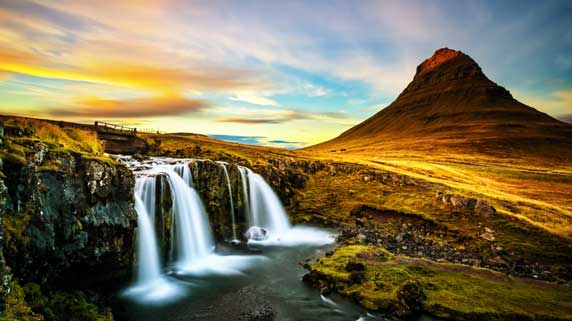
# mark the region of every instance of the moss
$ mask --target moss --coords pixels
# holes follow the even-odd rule
[[[113,321],[113,317],[109,308],[100,308],[89,301],[89,297],[84,292],[78,291],[71,292],[51,291],[46,295],[38,284],[32,283],[28,283],[23,288],[23,293],[25,293],[25,301],[22,300],[27,307],[32,310],[34,314],[43,317],[37,320],[53,321]]]
[[[5,248],[13,253],[18,253],[18,249],[27,247],[29,243],[29,239],[26,235],[26,231],[29,225],[30,218],[30,214],[26,212],[19,214],[12,213],[4,216],[2,220],[4,236],[4,240]]]
[[[335,289],[343,295],[355,298],[366,308],[377,310],[388,311],[403,304],[403,289],[410,286],[411,282],[419,284],[422,295],[422,310],[440,317],[464,320],[567,320],[572,319],[572,292],[566,287],[533,280],[510,278],[502,274],[488,270],[453,264],[441,264],[426,260],[392,256],[380,247],[356,245],[340,247],[332,256],[323,258],[311,265],[311,270],[321,278],[328,279],[335,283]],[[362,282],[353,284],[348,280],[351,272],[347,271],[347,262],[356,262],[365,265],[364,278]]]
[[[82,154],[81,157],[81,158],[85,160],[89,160],[96,161],[100,163],[112,166],[114,166],[118,164],[116,161],[111,158],[107,156],[94,156],[86,154]]]
[[[7,162],[15,164],[21,166],[25,166],[28,164],[27,159],[19,155],[11,153],[9,153],[7,154],[2,155],[2,158]]]
[[[33,312],[31,308],[26,301],[25,295],[24,291],[17,281],[14,280],[10,282],[10,290],[8,295],[6,299],[6,304],[5,309],[0,318],[0,321],[41,321],[45,319],[42,316]]]

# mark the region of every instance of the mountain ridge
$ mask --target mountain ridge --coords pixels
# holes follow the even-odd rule
[[[438,145],[465,148],[470,145],[475,149],[492,151],[504,148],[508,145],[530,149],[530,143],[546,145],[550,151],[547,156],[557,156],[572,161],[572,126],[541,112],[514,99],[510,92],[489,79],[475,61],[463,52],[447,48],[441,48],[418,66],[414,78],[392,103],[361,123],[349,129],[334,139],[307,148],[307,150],[358,149],[364,150],[373,147],[391,149],[404,147],[395,146],[396,142],[410,140],[425,140]]]

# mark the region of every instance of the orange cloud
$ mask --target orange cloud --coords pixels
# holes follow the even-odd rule
[[[86,97],[77,101],[79,106],[74,109],[70,108],[54,109],[48,112],[55,117],[64,117],[119,118],[123,117],[130,118],[137,118],[157,116],[169,116],[178,115],[201,111],[212,106],[210,102],[203,100],[180,97],[171,97],[147,98],[123,100],[105,99],[97,97]]]

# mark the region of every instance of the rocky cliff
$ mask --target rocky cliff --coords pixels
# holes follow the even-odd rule
[[[127,279],[132,269],[133,253],[136,223],[136,214],[133,208],[134,176],[125,166],[104,158],[96,158],[51,146],[36,139],[29,133],[9,132],[2,147],[2,172],[0,176],[0,213],[2,233],[2,252],[6,265],[6,273],[1,273],[5,295],[10,278],[15,277],[22,283],[32,282],[51,289],[79,289],[83,288],[98,289],[117,286],[115,281]]]

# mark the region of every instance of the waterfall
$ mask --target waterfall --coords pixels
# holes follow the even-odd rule
[[[149,217],[149,220],[153,225],[155,221],[155,216],[156,194],[156,176],[145,176],[137,179],[135,187],[135,194],[138,195],[144,206]]]
[[[189,162],[185,161],[184,162],[175,164],[173,165],[172,166],[175,172],[186,182],[189,187],[192,187],[192,177],[189,166]]]
[[[177,265],[183,266],[188,265],[193,261],[204,257],[210,254],[214,251],[214,242],[210,226],[208,222],[206,212],[198,194],[179,174],[167,167],[162,166],[157,169],[167,176],[172,197],[173,209],[173,216],[172,227],[175,231],[176,247],[175,249],[176,253]]]
[[[240,166],[238,166],[240,174],[243,190],[244,207],[245,211],[245,216],[250,222],[250,215],[251,217],[250,210],[250,205],[248,188],[247,173],[247,168]]]
[[[278,197],[271,188],[260,175],[253,172],[249,169],[247,169],[248,178],[250,190],[250,203],[251,225],[267,229],[272,235],[277,236],[285,234],[291,228],[285,211]]]
[[[233,240],[231,241],[238,241],[236,231],[235,213],[234,206],[232,190],[232,188],[226,164],[222,163],[220,163],[224,171],[226,179],[229,195],[230,206],[231,212],[231,218],[232,228]]]
[[[136,274],[137,276],[137,284],[145,284],[153,282],[160,279],[160,263],[155,234],[152,222],[144,204],[138,192],[135,196],[135,209],[137,213],[138,220],[137,239],[138,269]],[[142,186],[146,184],[138,184]]]

